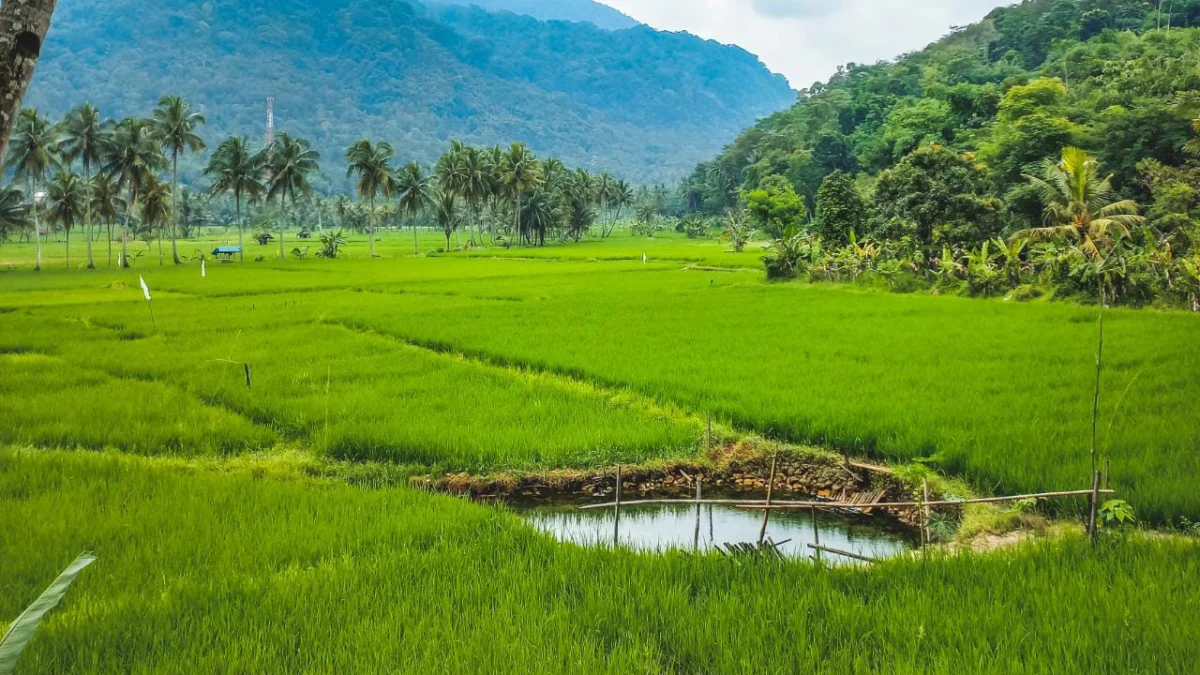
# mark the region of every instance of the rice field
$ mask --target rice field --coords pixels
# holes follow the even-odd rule
[[[9,380],[0,390],[7,403],[42,396],[30,359],[44,361],[74,407],[46,403],[15,414],[0,431],[0,441],[52,447],[117,448],[141,453],[224,454],[271,445],[308,447],[344,459],[372,459],[452,471],[582,466],[695,454],[707,414],[741,431],[901,461],[919,460],[995,493],[1088,487],[1097,309],[1044,301],[1030,304],[881,293],[849,286],[765,285],[758,270],[730,265],[719,271],[693,262],[731,256],[719,242],[666,237],[649,240],[624,237],[538,249],[492,249],[427,257],[404,256],[412,239],[399,232],[378,244],[389,259],[294,260],[231,265],[165,267],[139,260],[136,269],[0,274],[0,366]],[[1200,474],[1200,417],[1195,408],[1200,378],[1200,315],[1111,309],[1107,314],[1106,358],[1098,428],[1099,454],[1111,464],[1113,485],[1152,523],[1200,516],[1195,477]],[[140,273],[152,284],[158,331],[154,330],[136,282]],[[84,394],[129,382],[143,389],[126,397]],[[87,429],[70,418],[131,420]],[[240,364],[251,363],[255,385],[247,389]]]
[[[868,569],[742,561],[683,553],[656,555],[557,544],[505,511],[401,488],[369,490],[293,474],[254,466],[212,472],[175,459],[146,459],[120,454],[2,450],[0,454],[0,631],[80,549],[94,549],[98,559],[79,579],[61,606],[47,618],[21,662],[18,673],[374,672],[539,673],[828,673],[1188,673],[1200,658],[1200,623],[1188,620],[1199,604],[1200,551],[1194,540],[1147,538],[1104,539],[1095,550],[1078,538],[997,555],[892,560]]]

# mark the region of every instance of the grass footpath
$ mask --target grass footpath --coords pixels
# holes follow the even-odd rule
[[[0,450],[0,617],[14,617],[79,550],[92,549],[99,557],[44,625],[20,664],[20,673],[376,672],[549,673],[857,673],[1190,673],[1200,658],[1200,624],[1186,619],[1200,603],[1200,552],[1195,543],[1175,539],[1103,541],[1095,551],[1078,538],[987,557],[887,561],[868,570],[736,561],[678,553],[659,556],[558,545],[504,511],[406,489],[367,490],[281,473],[283,479],[258,477],[263,471],[214,472],[167,460],[106,454]]]

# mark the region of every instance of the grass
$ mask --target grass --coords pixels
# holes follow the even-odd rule
[[[50,616],[20,664],[21,673],[348,672],[692,673],[885,672],[901,673],[1190,672],[1200,657],[1200,624],[1186,619],[1200,600],[1194,580],[1200,572],[1197,543],[1164,538],[1105,539],[1094,552],[1082,539],[1032,546],[999,556],[893,560],[865,569],[820,569],[809,565],[748,563],[676,553],[659,556],[558,545],[504,511],[403,488],[371,491],[279,471],[277,479],[243,471],[213,472],[178,461],[100,454],[0,450],[0,631],[79,550],[93,549],[99,558]]]
[[[541,249],[495,249],[430,258],[402,257],[411,239],[387,234],[377,248],[391,259],[294,260],[211,266],[204,280],[193,265],[177,269],[139,261],[136,269],[0,275],[0,350],[44,354],[91,373],[163,386],[247,421],[283,442],[311,446],[339,456],[478,470],[634,461],[692,453],[701,421],[709,412],[738,428],[796,442],[829,445],[901,461],[920,459],[996,493],[1086,487],[1097,310],[1058,303],[1028,304],[880,293],[833,285],[763,284],[759,272],[686,269],[684,260],[725,256],[721,244],[670,237],[652,240],[674,258],[640,262],[647,242],[624,237]],[[1199,316],[1115,309],[1109,313],[1100,425],[1100,453],[1111,462],[1113,484],[1152,522],[1200,516],[1195,477],[1200,474],[1200,416],[1190,414],[1200,386]],[[12,442],[93,447],[60,431],[57,436],[9,433]],[[136,283],[139,273],[152,285],[161,333],[154,335]],[[181,451],[197,453],[237,449],[238,430]],[[219,360],[251,362],[260,385],[246,392],[238,367]],[[128,449],[124,428],[114,424],[104,445]],[[505,260],[504,255],[547,256],[544,260]]]

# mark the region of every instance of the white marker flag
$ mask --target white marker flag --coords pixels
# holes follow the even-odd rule
[[[139,274],[139,279],[141,287],[144,293],[145,299],[149,302],[151,299],[151,295],[147,285],[143,277]]]
[[[206,272],[205,259],[201,259],[201,274],[202,278],[206,278]]]

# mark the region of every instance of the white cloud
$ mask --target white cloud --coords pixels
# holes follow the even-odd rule
[[[828,79],[838,65],[850,62],[870,63],[919,49],[949,32],[950,26],[975,22],[1003,0],[781,0],[600,0],[651,26],[665,30],[685,30],[705,38],[738,45],[759,56],[769,68],[786,76],[796,89]]]

